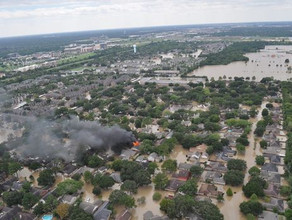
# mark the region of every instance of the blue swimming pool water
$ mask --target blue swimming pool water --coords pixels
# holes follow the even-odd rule
[[[53,215],[44,215],[42,218],[42,220],[52,220],[53,219]]]

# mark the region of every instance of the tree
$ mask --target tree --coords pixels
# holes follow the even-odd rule
[[[167,198],[164,198],[160,203],[160,210],[164,211],[168,216],[170,218],[174,218],[176,215],[175,205],[175,201]]]
[[[103,159],[102,159],[96,155],[93,155],[89,157],[87,163],[89,167],[95,168],[100,166],[104,164],[104,163]]]
[[[83,184],[83,182],[74,180],[72,179],[67,179],[57,185],[56,192],[58,195],[73,194],[75,193],[82,188]]]
[[[69,211],[69,206],[70,208],[69,204],[63,203],[62,203],[58,205],[56,209],[56,213],[58,214],[61,219],[64,219],[67,215],[68,217]]]
[[[267,103],[266,106],[268,109],[272,109],[273,108],[273,104],[271,103]]]
[[[28,210],[33,206],[39,201],[39,198],[33,194],[29,192],[28,193],[24,193],[22,201],[22,206],[23,204],[24,209]]]
[[[257,176],[255,176],[251,178],[247,184],[243,186],[243,191],[245,196],[249,198],[250,197],[254,194],[258,196],[259,197],[263,197],[265,195],[264,192],[264,188],[266,184],[266,181],[261,178]]]
[[[16,191],[8,192],[7,191],[3,193],[2,198],[5,203],[10,207],[14,205],[21,204],[23,196],[23,194],[19,192]]]
[[[101,194],[101,188],[98,186],[94,186],[94,187],[92,191],[93,194],[97,196]]]
[[[31,183],[27,181],[25,182],[24,182],[22,186],[22,190],[27,193],[31,190]]]
[[[87,184],[88,183],[92,182],[93,178],[93,176],[91,172],[89,171],[85,171],[83,175],[84,175],[84,180]]]
[[[175,172],[177,168],[177,161],[175,160],[168,159],[167,161],[166,159],[162,165],[162,169],[163,169],[170,172]]]
[[[143,170],[142,169],[137,171],[134,174],[133,179],[137,184],[138,186],[142,186],[147,185],[151,183],[151,177],[149,173],[147,172],[149,171]]]
[[[137,191],[138,187],[136,182],[132,180],[126,180],[121,186],[121,190],[126,191],[133,193],[137,193]]]
[[[265,140],[261,140],[260,143],[261,148],[266,149],[268,144]]]
[[[75,173],[71,178],[77,181],[79,181],[81,178],[81,174],[77,173]]]
[[[227,167],[229,170],[233,170],[244,171],[246,168],[246,161],[239,159],[232,159],[227,162]]]
[[[264,165],[265,161],[265,160],[264,156],[260,155],[257,155],[255,161],[256,159],[256,164],[259,165]]]
[[[154,162],[150,162],[148,165],[147,172],[148,170],[149,174],[154,174],[156,169],[158,168],[157,164]]]
[[[102,188],[105,189],[113,186],[115,182],[113,178],[110,176],[106,175],[102,175],[99,179],[100,180],[96,183]]]
[[[45,213],[53,211],[57,206],[58,205],[58,201],[56,197],[52,195],[49,195],[47,199],[46,198],[46,203],[44,205],[44,211]]]
[[[89,214],[88,214],[82,209],[77,206],[71,206],[69,210],[69,218],[67,219],[82,220],[93,220],[93,216]]]
[[[237,151],[241,154],[244,154],[246,149],[245,150],[246,147],[245,146],[241,144],[237,144],[236,147]]]
[[[259,175],[261,171],[260,170],[258,167],[254,166],[250,168],[248,172],[251,176],[255,176]]]
[[[135,202],[134,198],[128,195],[124,192],[119,190],[115,190],[110,194],[109,199],[110,203],[114,205],[123,205],[129,208],[133,207],[135,206]]]
[[[291,186],[281,186],[280,189],[280,194],[283,196],[289,196],[290,195],[292,190],[291,191]]]
[[[188,180],[179,188],[179,191],[187,195],[191,196],[195,196],[197,192],[197,181],[193,178]]]
[[[28,168],[32,170],[36,170],[40,168],[41,166],[42,165],[38,162],[36,161],[33,161],[33,162],[29,164]]]
[[[229,187],[226,192],[227,196],[233,196],[233,193],[231,188]]]
[[[263,207],[261,203],[257,201],[249,200],[251,201],[244,202],[240,204],[240,209],[243,214],[248,215],[246,214],[251,214],[255,216],[256,216],[260,215],[263,211]]]
[[[201,176],[202,173],[204,169],[201,167],[197,165],[192,166],[190,169],[190,173],[191,171],[192,176],[197,177]]]
[[[218,202],[223,202],[224,201],[224,197],[223,194],[218,194],[217,199]]]
[[[153,200],[156,201],[160,201],[162,197],[162,196],[159,192],[155,192],[152,197]]]
[[[50,169],[46,169],[46,170],[41,171],[37,180],[39,185],[46,186],[52,186],[54,184],[55,180],[54,172]]]
[[[292,219],[292,209],[286,209],[285,212],[285,216],[288,220]]]
[[[224,178],[225,183],[232,186],[238,186],[242,184],[244,179],[244,173],[242,171],[232,170],[228,170],[225,174],[223,178]]]
[[[269,112],[267,108],[266,108],[262,110],[262,116],[264,117],[269,115]]]
[[[15,173],[19,170],[21,169],[21,165],[19,163],[15,162],[10,162],[8,166],[8,173],[11,175]]]
[[[44,206],[42,202],[39,202],[35,208],[34,209],[33,213],[38,216],[39,216],[45,213],[44,210]]]
[[[112,162],[114,163],[111,164],[111,168],[116,171],[121,171],[123,162],[123,161],[119,159]]]
[[[237,138],[236,142],[245,146],[248,146],[249,144],[249,142],[247,138],[243,137],[238,137],[240,138]]]
[[[166,213],[167,214],[169,218],[182,218],[191,212],[192,212],[195,203],[194,199],[190,196],[186,195],[177,195],[173,200],[165,198],[160,203],[160,209]]]
[[[174,199],[175,204],[176,216],[179,218],[185,217],[188,213],[189,215],[190,210],[192,210],[194,205],[195,205],[195,202],[192,196],[186,195],[177,195]]]
[[[196,201],[193,207],[194,211],[193,212],[199,215],[202,219],[219,220],[223,220],[224,218],[220,211],[218,207],[212,203],[205,201],[198,201],[197,203]],[[211,210],[213,211],[210,211]]]
[[[58,201],[56,197],[51,194],[51,195],[48,196],[46,200],[44,205],[43,206],[44,213],[50,212],[54,210],[57,206],[58,205]]]
[[[159,173],[154,177],[153,182],[155,185],[155,189],[159,189],[161,190],[165,189],[169,181],[167,175],[163,173]]]

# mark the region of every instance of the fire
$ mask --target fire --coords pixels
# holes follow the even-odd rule
[[[140,143],[139,141],[135,141],[134,143],[133,141],[133,146],[136,147],[137,147],[141,144]]]

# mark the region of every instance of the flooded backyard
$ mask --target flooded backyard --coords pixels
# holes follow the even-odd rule
[[[227,79],[230,77],[250,77],[251,80],[254,75],[256,77],[255,81],[259,81],[265,77],[273,77],[278,80],[286,80],[292,78],[291,72],[289,73],[288,68],[292,66],[292,46],[267,46],[259,52],[255,53],[249,53],[245,55],[249,58],[249,62],[233,62],[227,65],[210,65],[199,68],[193,71],[190,76],[196,75],[197,76],[206,76],[210,79],[213,76],[215,80],[225,75]],[[285,61],[287,58],[290,62],[286,65]]]

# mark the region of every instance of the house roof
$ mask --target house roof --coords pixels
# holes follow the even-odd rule
[[[261,171],[261,174],[260,174],[262,178],[263,178],[269,183],[280,184],[281,182],[281,175],[277,173],[271,173],[267,171]]]
[[[21,208],[20,208],[17,206],[12,206],[14,207],[9,208],[11,207],[0,207],[0,219],[3,220],[9,220],[14,219],[16,218],[18,213],[21,212]]]
[[[14,190],[18,191],[22,189],[23,182],[18,181],[14,181],[16,182],[13,182],[11,189]]]
[[[122,181],[120,174],[121,173],[115,172],[110,175],[114,180],[115,182],[119,183],[123,182]]]
[[[176,179],[171,179],[169,182],[168,187],[167,185],[166,190],[173,191],[177,191],[180,186],[184,184],[184,181],[183,181]]]
[[[278,172],[278,169],[276,165],[271,163],[265,163],[261,168],[261,170],[271,172]]]
[[[150,219],[154,216],[152,212],[152,211],[148,211],[144,213],[143,216],[143,220],[152,220]]]
[[[283,216],[279,215],[276,213],[269,211],[263,211],[263,212],[259,217],[258,219],[261,220],[282,220],[287,219]]]
[[[184,163],[180,163],[178,167],[179,170],[190,170],[191,167],[195,165],[194,164]]]
[[[70,195],[64,195],[62,199],[62,202],[65,203],[71,204],[75,202],[77,198],[76,196]]]
[[[112,211],[107,209],[107,207],[109,203],[108,201],[105,201],[98,209],[94,214],[93,216],[94,220],[108,220],[112,212]]]
[[[130,212],[127,210],[124,211],[124,212],[119,215],[116,219],[117,220],[130,220],[132,216]]]
[[[77,167],[69,163],[69,164],[66,165],[63,170],[64,173],[69,175],[74,171],[78,168]]]
[[[100,200],[98,200],[94,203],[84,202],[84,201],[80,203],[79,207],[85,211],[85,212],[89,214],[93,214],[98,208],[102,203],[102,201]]]
[[[281,163],[281,157],[278,155],[271,155],[270,158],[270,162],[273,163]]]
[[[272,209],[276,208],[278,209],[278,211],[283,212],[284,210],[284,201],[282,199],[270,198],[270,202],[266,203],[263,203],[263,206],[268,209],[270,210],[274,210]]]
[[[201,194],[208,195],[217,196],[219,192],[217,189],[218,188],[214,185],[208,184],[202,184],[199,190],[200,195]]]
[[[275,196],[278,196],[280,191],[278,186],[277,186],[273,184],[269,184],[268,188],[266,189],[264,189],[265,194],[268,196],[273,196],[271,197]]]
[[[177,179],[184,178],[185,179],[186,177],[186,179],[190,177],[190,172],[187,170],[179,170],[179,172],[177,173],[175,173],[171,176],[174,178],[179,178]]]

